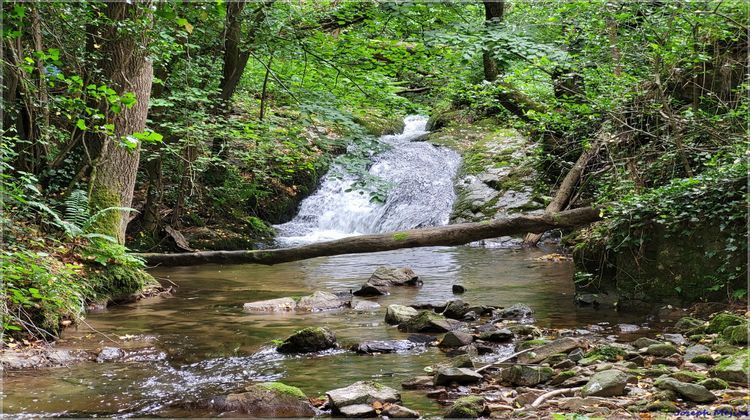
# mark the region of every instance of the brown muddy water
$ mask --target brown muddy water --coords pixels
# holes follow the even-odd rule
[[[87,316],[87,324],[68,330],[58,346],[95,350],[106,345],[130,349],[124,362],[87,363],[37,371],[5,372],[2,409],[6,415],[49,416],[211,416],[217,413],[191,407],[211,396],[234,391],[257,381],[278,380],[301,388],[310,397],[360,380],[373,379],[400,390],[400,382],[424,372],[424,367],[441,362],[445,357],[437,348],[392,355],[362,356],[341,350],[306,356],[277,355],[269,343],[306,326],[329,326],[343,345],[374,339],[401,339],[407,336],[382,321],[387,304],[439,303],[454,298],[450,286],[461,283],[468,290],[460,297],[469,303],[505,306],[521,302],[534,308],[536,324],[541,327],[576,328],[603,322],[643,324],[646,316],[576,306],[573,300],[572,263],[535,260],[546,253],[539,250],[518,250],[469,247],[446,247],[402,250],[382,253],[329,257],[272,266],[243,265],[227,266],[208,265],[195,267],[152,269],[153,276],[179,285],[175,297],[110,308],[107,312]],[[383,305],[376,312],[358,313],[351,310],[300,314],[248,314],[241,311],[244,302],[288,296],[302,296],[316,290],[347,291],[359,287],[379,265],[411,266],[424,282],[422,288],[395,288],[389,296],[369,299]],[[439,414],[442,408],[418,391],[402,391],[404,405],[427,414]],[[512,352],[510,345],[481,360],[488,363]]]

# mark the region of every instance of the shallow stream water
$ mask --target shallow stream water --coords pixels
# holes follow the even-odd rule
[[[256,381],[279,380],[299,387],[312,397],[362,379],[375,379],[400,390],[400,382],[423,372],[424,367],[440,362],[445,356],[437,349],[393,355],[362,356],[340,350],[313,356],[283,356],[270,349],[270,340],[282,338],[307,325],[329,326],[343,344],[372,339],[406,338],[405,334],[383,322],[385,306],[392,303],[406,304],[445,301],[454,297],[450,289],[453,284],[465,285],[467,292],[460,297],[467,302],[505,306],[522,301],[535,309],[536,325],[543,327],[572,328],[600,322],[643,322],[643,317],[574,306],[571,263],[536,260],[544,251],[453,247],[414,249],[363,255],[329,257],[272,266],[205,266],[151,270],[156,277],[179,285],[176,296],[111,308],[105,313],[88,315],[87,324],[68,331],[58,345],[92,349],[107,346],[134,347],[124,362],[79,364],[68,367],[36,371],[6,372],[4,380],[4,409],[6,414],[23,413],[31,415],[147,415],[151,416],[212,415],[210,411],[183,408],[208,397],[235,390]],[[358,287],[380,265],[411,266],[425,282],[421,288],[396,288],[391,295],[371,299],[384,306],[372,313],[345,311],[287,314],[243,314],[243,302],[287,296],[301,296],[315,290],[346,291]],[[429,413],[439,413],[440,407],[417,391],[404,391],[404,405]],[[509,347],[485,358],[488,362],[511,351]]]
[[[597,323],[643,322],[643,317],[574,306],[573,264],[538,259],[549,251],[467,247],[409,249],[369,254],[328,257],[269,266],[248,265],[157,268],[150,272],[164,283],[178,286],[175,296],[111,308],[103,313],[88,315],[86,323],[66,331],[58,346],[93,351],[106,346],[125,348],[127,357],[115,362],[73,364],[69,367],[5,373],[2,407],[6,414],[86,416],[208,416],[217,414],[201,408],[201,400],[238,390],[256,381],[279,380],[298,387],[313,397],[360,380],[374,379],[400,390],[400,382],[422,373],[425,367],[441,362],[445,357],[437,347],[391,355],[363,356],[342,350],[303,356],[278,355],[270,343],[306,326],[327,326],[334,331],[343,347],[366,340],[402,339],[408,336],[383,322],[387,304],[441,303],[453,298],[452,285],[461,284],[468,290],[460,298],[474,305],[507,306],[521,302],[535,309],[535,322],[540,327],[575,328]],[[425,117],[408,117],[404,133],[381,138],[389,150],[374,157],[368,171],[392,186],[384,203],[373,202],[352,188],[356,178],[342,174],[326,177],[318,191],[302,203],[297,218],[278,227],[282,246],[363,234],[447,224],[455,194],[452,183],[461,160],[455,152],[414,140],[425,133]],[[330,312],[250,314],[242,312],[242,303],[281,297],[306,295],[316,290],[347,291],[358,288],[379,265],[410,266],[424,282],[421,287],[393,288],[390,295],[371,299],[383,306],[373,312],[337,311]],[[402,391],[404,405],[428,415],[440,413],[441,407],[418,391]],[[487,363],[513,353],[510,343],[478,361]]]

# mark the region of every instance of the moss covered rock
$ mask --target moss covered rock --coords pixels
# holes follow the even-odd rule
[[[716,315],[710,320],[705,332],[712,333],[721,333],[728,327],[742,324],[747,323],[746,319],[740,316],[725,312]]]
[[[745,349],[730,356],[723,360],[710,371],[710,374],[714,377],[730,382],[747,383],[750,372],[750,349]]]
[[[727,341],[732,344],[748,345],[748,333],[750,329],[750,323],[746,323],[738,325],[730,326],[724,329],[721,334],[723,338]]]
[[[245,392],[212,398],[210,404],[213,409],[222,412],[238,413],[255,417],[311,417],[315,416],[315,411],[306,399],[305,394],[297,388],[277,382],[248,386]]]
[[[286,339],[276,350],[281,353],[307,353],[320,351],[336,347],[337,345],[335,334],[330,329],[323,327],[309,327],[298,331]]]
[[[447,411],[445,415],[446,418],[476,418],[485,414],[488,410],[484,398],[479,396],[468,396],[457,399]]]

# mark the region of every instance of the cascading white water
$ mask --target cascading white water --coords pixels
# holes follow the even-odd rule
[[[404,119],[405,127],[402,134],[381,136],[381,141],[390,146],[389,150],[374,157],[368,173],[385,181],[389,186],[385,203],[373,201],[368,193],[353,187],[357,177],[335,167],[323,179],[320,187],[314,194],[302,201],[297,216],[291,221],[277,226],[279,245],[286,246],[341,238],[347,236],[394,231],[414,228],[447,224],[455,197],[453,181],[460,163],[460,157],[456,152],[421,141],[412,141],[426,134],[427,117],[422,116],[409,116]]]

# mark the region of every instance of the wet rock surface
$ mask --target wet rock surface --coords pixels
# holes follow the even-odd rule
[[[245,392],[230,394],[213,398],[208,402],[211,408],[225,414],[240,414],[253,417],[313,417],[316,413],[301,390],[278,383],[269,383],[247,387]]]
[[[336,336],[330,329],[323,327],[308,327],[295,333],[286,339],[276,350],[281,353],[309,353],[321,351],[337,347]]]

